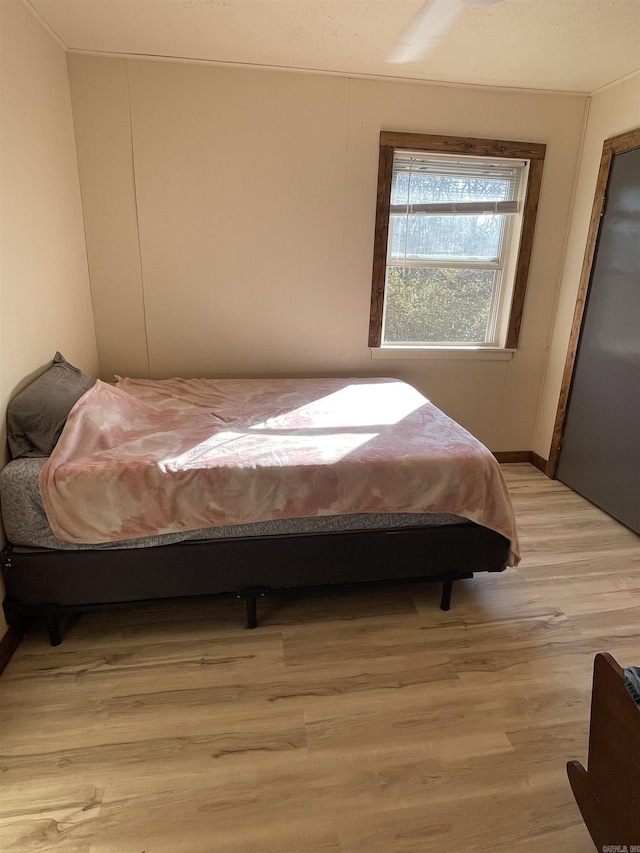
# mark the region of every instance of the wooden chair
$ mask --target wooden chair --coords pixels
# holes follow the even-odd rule
[[[575,799],[580,809],[586,826],[598,850],[602,852],[607,847],[631,850],[636,844],[640,852],[640,709],[625,686],[623,670],[609,653],[597,653],[594,665],[587,771],[578,761],[567,762],[567,773]]]

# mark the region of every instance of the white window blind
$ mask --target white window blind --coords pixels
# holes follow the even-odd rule
[[[520,189],[523,175],[527,162],[521,160],[468,157],[462,158],[447,155],[401,151],[394,154],[393,177],[390,211],[390,215],[454,215],[517,214],[521,208]]]

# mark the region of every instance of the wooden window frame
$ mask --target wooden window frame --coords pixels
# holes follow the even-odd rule
[[[472,156],[521,159],[530,161],[529,172],[523,211],[521,235],[513,287],[508,327],[504,347],[508,349],[516,349],[519,337],[539,199],[546,145],[541,143],[532,143],[425,134],[382,131],[380,135],[380,144],[374,246],[369,335],[369,348],[380,348],[382,344],[382,332],[385,291],[391,190],[394,152],[398,150],[409,150]]]

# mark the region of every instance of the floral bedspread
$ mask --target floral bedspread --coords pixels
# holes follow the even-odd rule
[[[49,522],[56,536],[76,543],[98,543],[201,528],[275,519],[356,513],[454,513],[499,532],[511,541],[510,565],[519,561],[516,527],[510,499],[499,465],[486,447],[404,381],[382,378],[350,379],[142,380],[123,378],[114,386],[99,381],[74,405],[56,448],[40,474],[40,490]]]

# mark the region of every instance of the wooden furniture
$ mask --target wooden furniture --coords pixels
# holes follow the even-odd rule
[[[127,603],[220,594],[233,595],[246,600],[248,629],[257,626],[256,606],[258,598],[275,589],[422,578],[443,582],[441,609],[449,610],[453,580],[472,577],[475,571],[502,571],[506,566],[509,548],[508,540],[496,532],[468,521],[449,525],[412,528],[191,541],[157,547],[126,549],[67,551],[7,546],[2,553],[2,572],[7,595],[3,606],[8,624],[19,627],[35,615],[45,618],[52,646],[61,643],[59,617],[64,611]]]
[[[599,653],[595,655],[587,770],[577,761],[567,762],[567,773],[575,798],[598,852],[609,846],[613,849],[629,849],[636,844],[640,850],[640,710],[624,684],[624,671],[609,653]]]

